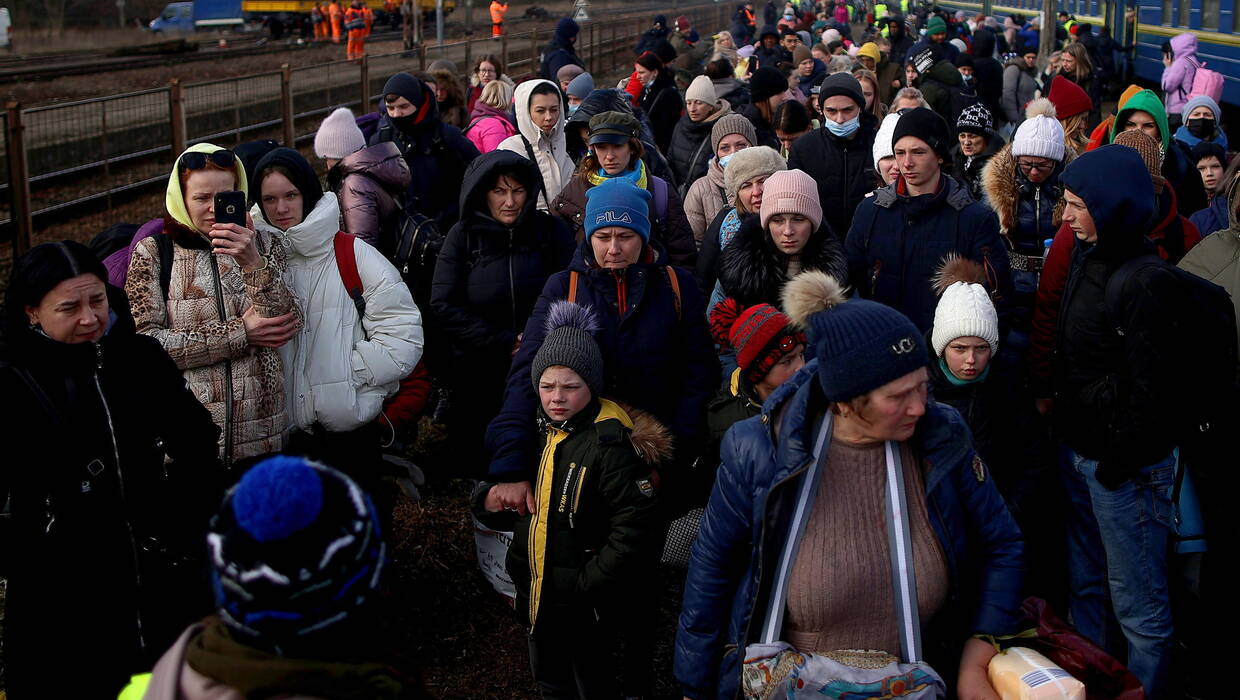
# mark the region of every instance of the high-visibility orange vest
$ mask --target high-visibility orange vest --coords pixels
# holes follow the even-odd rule
[[[490,5],[491,24],[499,24],[503,23],[506,14],[508,10],[508,6],[495,0],[493,0]]]

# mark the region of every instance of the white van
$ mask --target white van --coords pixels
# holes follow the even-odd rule
[[[0,48],[12,50],[11,36],[12,28],[10,10],[7,8],[0,7]]]

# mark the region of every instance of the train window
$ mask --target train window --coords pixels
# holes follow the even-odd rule
[[[1172,0],[1162,0],[1162,5],[1161,22],[1163,26],[1170,26],[1172,22],[1171,4]]]
[[[1217,31],[1220,26],[1219,14],[1220,10],[1220,0],[1202,0],[1201,11],[1201,29],[1206,30]]]

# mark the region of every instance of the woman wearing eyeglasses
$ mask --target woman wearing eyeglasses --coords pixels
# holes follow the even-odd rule
[[[1026,110],[1026,118],[1017,129],[1012,142],[993,156],[983,172],[982,179],[987,201],[998,217],[1001,232],[1008,245],[1015,289],[1013,324],[1018,329],[1027,329],[1031,319],[1033,299],[1042,267],[1045,241],[1053,239],[1060,225],[1064,205],[1060,177],[1065,166],[1077,154],[1064,145],[1063,127],[1056,117],[1055,106],[1043,97],[1030,103]]]
[[[167,184],[163,230],[135,245],[125,286],[138,332],[157,338],[180,369],[193,393],[206,406],[221,429],[220,454],[226,466],[239,459],[281,450],[286,427],[281,360],[276,350],[296,333],[300,323],[294,312],[293,296],[283,280],[286,267],[286,252],[269,234],[256,232],[248,214],[245,225],[218,222],[214,204],[217,193],[248,189],[244,167],[231,151],[211,144],[196,144],[178,158]]]

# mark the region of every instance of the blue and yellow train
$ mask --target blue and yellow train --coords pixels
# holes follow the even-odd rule
[[[1108,26],[1117,43],[1134,46],[1131,56],[1136,77],[1157,84],[1164,68],[1161,48],[1164,42],[1181,33],[1190,32],[1198,37],[1198,59],[1224,76],[1223,102],[1240,108],[1240,0],[1060,0],[1056,9],[1069,12],[1080,22],[1088,22],[1097,27]],[[939,0],[936,4],[946,9],[993,15],[1001,19],[1011,14],[1028,18],[1042,11],[1042,0],[984,0],[977,2],[958,0]]]

